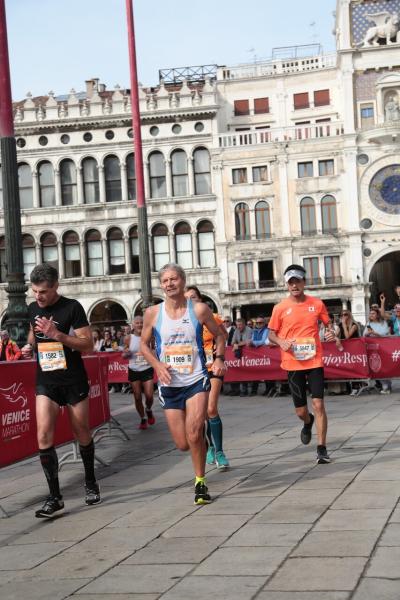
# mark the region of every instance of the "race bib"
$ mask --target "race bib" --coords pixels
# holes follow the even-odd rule
[[[38,344],[38,353],[39,363],[42,370],[44,372],[59,370],[65,370],[67,367],[63,345],[59,342],[42,342]]]
[[[142,353],[138,352],[134,354],[133,359],[135,366],[139,367],[143,366],[148,365],[148,364]]]
[[[165,346],[164,349],[164,360],[167,365],[171,366],[171,369],[181,374],[190,374],[193,370],[193,350],[191,344],[175,344],[177,345]]]
[[[296,359],[300,361],[308,360],[312,358],[316,355],[316,346],[314,338],[300,338],[293,343],[292,347],[292,351]]]
[[[205,354],[206,360],[206,367],[211,367],[214,361],[214,356],[212,350],[208,350]]]

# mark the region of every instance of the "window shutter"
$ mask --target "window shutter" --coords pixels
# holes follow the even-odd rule
[[[306,93],[298,93],[293,95],[294,101],[294,107],[295,109],[308,108],[309,106],[309,99],[308,92],[304,92]]]
[[[249,100],[235,100],[234,103],[234,112],[235,116],[248,115],[249,115]]]
[[[320,90],[314,91],[314,106],[318,107],[319,106],[329,105],[330,103],[330,96],[329,89],[324,89],[326,90]]]
[[[269,98],[258,98],[254,99],[254,114],[258,114],[269,113]]]

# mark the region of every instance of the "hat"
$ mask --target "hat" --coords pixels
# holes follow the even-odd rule
[[[295,278],[301,280],[301,279],[305,279],[305,273],[298,269],[291,269],[286,272],[285,271],[284,277],[286,284],[291,278]]]

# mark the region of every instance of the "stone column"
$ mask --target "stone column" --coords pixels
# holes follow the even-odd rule
[[[169,247],[170,261],[175,263],[177,262],[176,255],[175,238],[174,233],[169,233]]]
[[[125,263],[125,267],[126,273],[131,273],[131,257],[130,244],[130,240],[128,236],[124,237],[124,243]]]
[[[105,203],[106,201],[106,193],[105,178],[104,169],[103,165],[98,167],[99,181],[99,189],[100,203]]]
[[[60,206],[62,205],[61,184],[60,176],[60,172],[57,168],[57,170],[54,170],[54,175],[55,181],[54,179],[55,189],[55,204],[56,206]]]
[[[40,201],[39,180],[39,176],[37,172],[38,171],[33,171],[32,174],[32,181],[33,203],[33,207],[36,208],[40,207]]]
[[[41,264],[42,262],[41,252],[41,248],[40,243],[36,243],[35,248],[35,256],[36,264]]]
[[[59,272],[59,276],[60,280],[65,278],[65,271],[64,258],[63,245],[62,241],[58,241],[57,243],[58,251],[58,256]]]
[[[172,160],[167,159],[164,162],[165,166],[166,178],[166,195],[168,198],[172,197],[173,193],[172,184],[171,161]]]
[[[103,271],[104,275],[109,275],[109,263],[108,248],[108,244],[106,239],[102,239],[102,245],[103,265]]]
[[[83,171],[82,167],[77,167],[77,201],[78,205],[80,205],[84,204],[84,196],[83,175]]]
[[[126,164],[122,162],[120,163],[121,181],[121,198],[123,202],[127,202],[128,200],[128,184],[127,173]]]
[[[281,217],[281,221],[282,235],[286,237],[290,235],[290,219],[289,206],[288,183],[288,176],[287,171],[288,163],[288,159],[286,155],[278,157],[279,183],[280,199]]]
[[[81,276],[84,277],[87,275],[87,266],[86,249],[86,245],[84,240],[79,241],[80,247],[80,252],[81,272]]]
[[[150,186],[150,176],[149,163],[150,162],[146,161],[143,163],[144,173],[144,182],[145,194],[145,198],[148,199],[151,197]]]
[[[200,266],[200,262],[198,246],[197,231],[193,230],[191,234],[192,240],[192,248],[193,264],[193,268],[197,268]]]
[[[188,157],[188,192],[191,197],[195,194],[195,187],[194,166],[194,161],[192,157]]]
[[[155,272],[155,268],[154,253],[153,249],[152,238],[150,234],[149,233],[148,240],[148,244],[150,256],[150,267],[152,272]]]

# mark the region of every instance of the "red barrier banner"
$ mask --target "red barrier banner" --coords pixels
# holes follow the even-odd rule
[[[400,377],[400,336],[392,336],[383,338],[375,338],[371,337],[365,338],[370,374],[370,378],[381,379],[389,379],[393,377]]]
[[[35,390],[36,360],[24,361],[13,362],[0,362],[0,467],[16,462],[34,454],[38,451],[36,435]],[[108,397],[108,358],[100,354],[83,357],[90,384],[89,400],[90,404],[90,427],[94,428],[110,420],[110,409]],[[73,440],[66,407],[62,408],[57,423],[55,441],[56,446]]]
[[[122,352],[113,351],[105,353],[107,357],[108,361],[108,379],[109,383],[122,383],[128,381],[128,368],[129,360],[122,357]]]
[[[384,338],[361,338],[342,341],[343,350],[339,350],[334,342],[323,342],[323,350],[324,374],[327,380],[345,380],[400,377],[400,337],[393,336]],[[240,357],[236,357],[231,347],[226,347],[225,362],[228,369],[225,378],[225,382],[256,381],[268,380],[281,381],[287,380],[287,373],[280,368],[281,356],[279,347],[262,346],[258,348],[244,347]],[[106,354],[108,359],[108,383],[127,382],[128,366],[128,360],[122,358],[122,352],[111,352]]]

